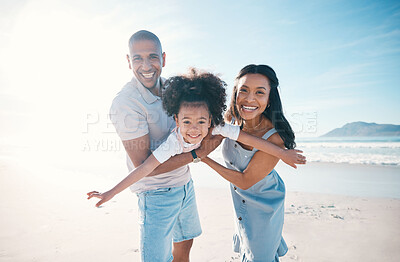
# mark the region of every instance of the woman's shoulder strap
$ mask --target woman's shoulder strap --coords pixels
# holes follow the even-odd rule
[[[263,139],[267,140],[269,137],[278,132],[275,130],[277,129],[273,128],[271,129],[263,135]]]

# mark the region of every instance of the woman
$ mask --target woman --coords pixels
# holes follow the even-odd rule
[[[240,253],[242,261],[265,262],[279,261],[279,256],[286,255],[287,247],[282,235],[284,212],[285,184],[274,169],[280,159],[235,141],[225,139],[223,147],[223,155],[228,169],[208,158],[202,160],[223,177],[231,183],[231,191],[235,209],[237,232],[234,237],[234,245],[235,251]],[[275,73],[271,67],[264,65],[248,65],[242,69],[236,79],[230,107],[225,118],[232,123],[240,125],[243,131],[267,140],[283,148],[293,149],[295,147],[294,134],[282,111],[282,107],[277,87],[279,83]],[[306,158],[302,158],[303,164]]]

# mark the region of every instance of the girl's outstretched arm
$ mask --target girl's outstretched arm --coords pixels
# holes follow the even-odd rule
[[[291,150],[281,148],[274,144],[268,141],[258,137],[254,136],[243,131],[240,131],[237,141],[242,143],[253,147],[259,150],[279,158],[284,162],[293,168],[297,168],[296,164],[306,164],[306,157],[300,154],[304,152],[296,149],[289,149]]]
[[[230,139],[235,140],[269,154],[279,158],[284,162],[296,169],[296,164],[306,164],[306,157],[299,153],[304,153],[300,150],[292,149],[288,150],[280,147],[262,138],[257,137],[247,133],[241,130],[239,126],[232,125],[225,123],[225,126],[218,126],[213,129],[212,134],[215,135],[219,134]]]
[[[178,141],[175,134],[171,133],[168,137],[166,141],[161,144],[157,149],[153,151],[151,155],[140,165],[129,174],[129,175],[113,188],[107,192],[101,193],[94,191],[87,193],[89,199],[95,197],[102,199],[96,204],[96,208],[97,207],[113,198],[117,194],[138,181],[148,175],[157,167],[166,161],[171,157],[177,154],[182,153],[182,149],[179,145]]]
[[[143,163],[134,170],[125,178],[113,188],[107,192],[101,193],[94,191],[87,193],[89,199],[94,197],[102,199],[95,205],[98,207],[104,203],[110,200],[117,194],[121,192],[127,188],[152,172],[156,167],[160,165],[160,162],[155,158],[152,153]]]

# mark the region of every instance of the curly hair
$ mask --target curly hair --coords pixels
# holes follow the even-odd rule
[[[196,68],[191,68],[187,74],[178,76],[171,77],[165,82],[164,89],[165,90],[162,96],[163,107],[169,116],[176,116],[179,112],[180,108],[183,103],[203,103],[207,105],[211,120],[211,126],[216,126],[224,123],[223,113],[226,109],[226,90],[225,92],[226,83],[217,76],[208,72],[199,72]]]

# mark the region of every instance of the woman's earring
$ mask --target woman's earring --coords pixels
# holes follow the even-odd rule
[[[268,104],[267,107],[268,109],[270,106],[270,104]]]

